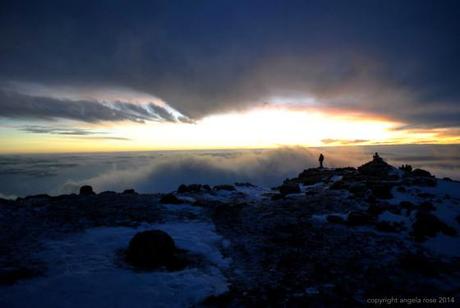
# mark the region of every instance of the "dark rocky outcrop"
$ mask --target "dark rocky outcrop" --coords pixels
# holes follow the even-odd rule
[[[126,259],[128,263],[137,267],[146,268],[153,268],[170,265],[174,257],[176,250],[175,242],[170,235],[163,231],[159,230],[150,230],[137,233],[130,241],[129,246],[126,252]]]
[[[389,177],[395,170],[396,169],[387,163],[381,158],[380,157],[376,158],[375,159],[375,156],[373,160],[358,167],[358,172],[363,175],[367,176],[378,177],[383,179]]]
[[[458,205],[458,197],[453,193],[447,201],[443,196],[446,192],[435,190],[425,190],[412,184],[436,180],[419,172],[391,169],[379,176],[383,160],[378,159],[360,171],[353,168],[331,169],[306,169],[298,177],[287,180],[271,192],[266,187],[250,189],[252,184],[219,185],[212,189],[208,185],[195,184],[178,186],[177,192],[169,194],[139,194],[132,190],[84,195],[38,196],[0,201],[0,283],[13,283],[18,280],[34,277],[36,273],[31,266],[34,254],[44,247],[34,246],[56,236],[63,237],[96,227],[137,227],[142,224],[187,224],[185,230],[200,232],[201,228],[195,229],[194,223],[213,223],[214,230],[224,241],[217,241],[215,248],[233,264],[227,268],[214,263],[209,255],[187,252],[176,247],[173,238],[159,229],[141,232],[132,238],[127,249],[117,251],[114,262],[124,270],[143,271],[178,270],[190,265],[196,271],[207,271],[209,265],[215,270],[221,270],[228,280],[229,292],[205,302],[211,305],[235,307],[285,306],[342,307],[362,306],[368,298],[380,298],[388,295],[407,296],[417,294],[456,294],[460,286],[458,258],[413,241],[420,240],[439,234],[455,235],[456,230],[442,221],[437,209],[445,204]],[[397,188],[403,201],[395,205],[396,200],[386,201]],[[194,206],[164,206],[160,203],[173,204],[187,203]],[[460,222],[459,212],[452,210],[453,218]],[[201,241],[200,236],[191,236],[190,241]],[[203,240],[207,245],[209,239],[204,233]],[[434,282],[431,276],[437,276]]]
[[[162,197],[161,196],[160,203],[165,204],[181,204],[184,202],[178,198],[173,194],[169,193],[171,194],[167,194]]]
[[[299,193],[301,192],[299,185],[295,183],[286,183],[282,185],[278,188],[280,194],[285,195]]]
[[[211,191],[211,187],[208,185],[196,184],[184,185],[186,184],[182,184],[178,187],[177,192],[180,193],[194,193],[207,192]]]
[[[435,177],[429,172],[425,170],[421,169],[416,169],[411,172],[406,172],[403,179],[405,184],[411,186],[428,186],[433,187],[437,185],[437,181]]]
[[[230,191],[234,191],[237,189],[232,185],[227,184],[223,184],[221,185],[215,185],[213,188],[213,189],[218,191],[221,190]]]
[[[456,230],[449,226],[443,222],[436,216],[425,210],[419,210],[416,216],[416,220],[413,224],[412,229],[412,234],[415,240],[422,241],[426,239],[426,237],[433,237],[437,235],[437,233],[441,232],[447,235],[453,236],[456,234]]]
[[[433,177],[430,172],[427,171],[422,169],[416,169],[411,172],[411,176],[422,177],[431,177],[429,178]]]
[[[385,182],[381,181],[383,182],[377,182],[369,183],[369,185],[374,196],[381,199],[389,199],[393,197],[391,190],[392,190],[393,185],[394,184]]]
[[[81,195],[93,195],[95,194],[92,187],[88,185],[83,185],[85,186],[81,186],[79,193]]]

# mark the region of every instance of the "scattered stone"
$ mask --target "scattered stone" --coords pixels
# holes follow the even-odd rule
[[[279,192],[283,195],[300,193],[301,191],[299,185],[295,183],[288,183],[281,185],[279,188]]]
[[[347,189],[348,189],[349,186],[347,185],[345,181],[341,180],[339,181],[337,181],[333,183],[330,187],[330,189],[334,190]]]
[[[176,247],[174,241],[169,234],[160,230],[150,230],[137,233],[130,241],[126,254],[126,259],[128,263],[137,267],[146,268],[154,268],[162,266],[168,266],[174,258],[174,255],[176,251]]]
[[[184,202],[178,198],[173,194],[170,193],[165,195],[160,199],[160,203],[165,204],[181,204]]]
[[[441,232],[445,234],[453,237],[456,233],[455,229],[447,225],[434,215],[426,211],[418,211],[416,216],[416,220],[413,224],[411,233],[414,237],[416,241],[422,241],[426,239],[426,237],[433,237],[437,235],[437,233]]]
[[[212,191],[209,185],[193,184],[188,185],[182,184],[178,187],[177,192],[180,193],[196,193]]]
[[[79,194],[82,195],[93,195],[95,194],[92,187],[88,185],[83,185],[85,186],[81,186]]]
[[[433,177],[430,172],[427,171],[422,169],[416,169],[411,172],[412,177],[413,176],[422,177]]]
[[[303,184],[304,185],[312,185],[326,180],[330,177],[331,173],[327,170],[316,168],[311,168],[305,170],[299,174],[297,178],[299,182]]]
[[[368,190],[368,188],[365,183],[357,182],[356,183],[352,183],[348,188],[348,190],[352,193],[357,196],[363,196]]]
[[[375,197],[382,199],[391,199],[393,196],[391,192],[391,190],[392,186],[390,184],[386,183],[373,183],[371,186],[372,193],[376,196]]]
[[[224,184],[220,185],[216,185],[212,188],[215,190],[221,190],[230,191],[234,191],[237,189],[232,185],[227,184]]]

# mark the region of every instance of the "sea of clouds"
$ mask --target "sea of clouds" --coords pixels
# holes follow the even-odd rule
[[[449,177],[460,180],[460,145],[441,146],[415,145],[410,146],[329,147],[325,148],[285,147],[266,150],[236,150],[145,152],[83,154],[70,154],[4,155],[0,156],[0,198],[9,198],[44,193],[54,195],[77,192],[80,186],[86,184],[92,185],[96,192],[109,190],[116,191],[132,188],[145,193],[174,191],[180,184],[200,183],[213,185],[240,182],[246,182],[270,187],[278,185],[287,177],[294,177],[304,169],[317,166],[319,152],[325,153],[325,167],[357,166],[371,159],[372,153],[376,151],[390,163],[397,166],[407,162],[415,167],[426,168],[439,177]]]

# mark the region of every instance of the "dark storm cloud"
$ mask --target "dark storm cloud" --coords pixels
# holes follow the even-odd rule
[[[460,126],[460,111],[458,107],[460,95],[460,45],[459,6],[456,1],[427,1],[138,1],[134,3],[123,1],[56,1],[2,2],[0,10],[0,36],[2,40],[0,51],[1,80],[40,82],[49,84],[119,86],[127,87],[159,97],[184,114],[196,118],[213,112],[246,107],[269,100],[270,96],[314,96],[321,105],[357,109],[391,116],[412,123],[422,122],[427,126]],[[122,117],[115,113],[104,117]]]
[[[119,121],[126,120],[141,123],[145,121],[176,121],[175,117],[167,110],[162,107],[151,104],[147,108],[134,104],[125,102],[103,103],[97,101],[61,99],[49,97],[44,97],[25,95],[9,91],[4,91],[0,90],[0,117],[13,118],[54,119],[61,118],[88,122],[111,121]]]

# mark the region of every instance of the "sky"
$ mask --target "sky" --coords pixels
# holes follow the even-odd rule
[[[305,1],[103,1],[5,1],[0,6],[0,153],[37,152],[81,152],[145,150],[195,149],[269,148],[294,145],[309,146],[360,145],[379,144],[460,143],[460,30],[458,1]]]

